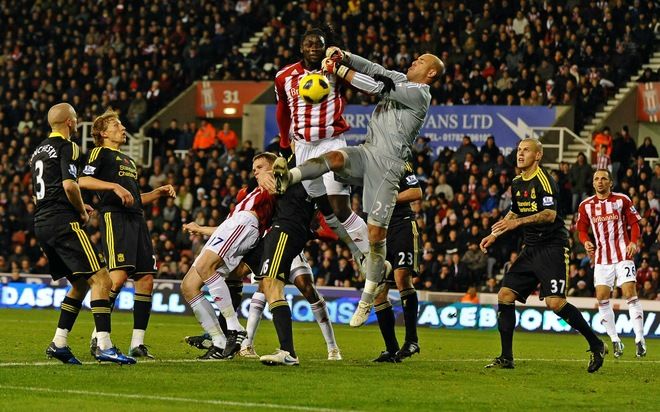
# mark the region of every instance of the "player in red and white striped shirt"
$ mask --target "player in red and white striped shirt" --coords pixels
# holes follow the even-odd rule
[[[321,73],[321,62],[326,56],[326,48],[332,41],[333,34],[330,27],[310,29],[303,35],[301,46],[302,60],[281,69],[276,75],[275,88],[277,99],[277,120],[280,133],[280,150],[284,157],[289,157],[291,142],[295,142],[294,148],[297,164],[347,146],[345,139],[342,134],[350,128],[343,114],[345,103],[342,93],[344,84],[332,73],[325,73],[330,85],[330,94],[323,102],[316,104],[308,104],[299,95],[299,82],[307,73]],[[315,201],[329,226],[334,229],[341,224],[347,231],[354,243],[347,244],[358,263],[369,250],[367,226],[363,219],[351,210],[349,186],[335,180],[333,172],[328,172],[323,176],[313,180],[302,182],[307,192]]]
[[[608,169],[597,169],[593,177],[593,185],[596,194],[584,200],[579,206],[577,226],[579,237],[590,257],[595,258],[594,280],[602,323],[611,339],[614,347],[614,356],[618,358],[622,355],[624,346],[617,334],[613,310],[609,301],[611,291],[615,286],[620,287],[628,305],[630,318],[633,324],[638,357],[646,356],[646,348],[643,329],[643,311],[637,296],[635,266],[632,259],[637,251],[637,243],[640,231],[638,222],[642,219],[626,194],[612,192],[612,175]],[[589,226],[591,226],[594,243],[589,236]],[[627,230],[630,225],[630,236]]]
[[[239,322],[233,306],[229,289],[224,278],[237,267],[246,253],[256,246],[263,231],[269,226],[275,206],[274,187],[274,180],[272,176],[272,166],[275,156],[269,153],[262,153],[253,158],[253,173],[259,186],[243,198],[224,222],[214,230],[211,236],[185,276],[181,285],[182,292],[202,327],[211,337],[214,345],[198,359],[210,360],[233,356],[240,346],[247,333]],[[205,283],[208,291],[227,322],[228,335],[226,341],[211,303],[203,296],[202,289]],[[183,229],[193,232],[200,232],[200,227],[195,224],[186,224]]]

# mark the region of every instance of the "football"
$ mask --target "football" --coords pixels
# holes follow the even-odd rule
[[[309,104],[318,104],[325,100],[329,94],[330,90],[330,84],[327,78],[323,74],[317,73],[309,73],[300,80],[299,87],[299,95]]]

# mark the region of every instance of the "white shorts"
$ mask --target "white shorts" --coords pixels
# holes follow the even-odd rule
[[[306,274],[312,275],[312,270],[304,255],[304,252],[299,253],[293,260],[291,265],[289,277],[289,281],[292,285],[294,282],[296,277]]]
[[[259,237],[258,219],[251,212],[245,211],[241,211],[227,219],[216,229],[205,245],[200,255],[206,250],[210,250],[222,258],[224,262],[223,266],[218,267],[216,271],[224,277],[237,267],[245,254],[257,244]],[[198,262],[199,255],[193,264],[193,266]]]
[[[334,150],[338,150],[347,147],[346,141],[343,136],[338,136],[333,138],[328,138],[317,141],[311,142],[296,140],[295,147],[296,164],[298,165],[311,158],[317,157]],[[311,180],[307,180],[302,182],[308,194],[313,198],[319,197],[327,193],[329,195],[350,195],[350,188],[348,185],[335,181],[333,172],[328,172],[321,177]]]
[[[630,282],[636,282],[636,272],[634,262],[630,260],[626,260],[613,264],[596,264],[594,271],[594,283],[596,286],[603,285],[613,288],[614,286],[619,287],[625,283]]]

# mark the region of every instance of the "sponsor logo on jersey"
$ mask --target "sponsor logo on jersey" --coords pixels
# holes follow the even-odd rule
[[[610,214],[606,214],[601,216],[595,216],[593,217],[593,221],[597,223],[599,222],[614,221],[619,219],[619,215],[614,213]]]
[[[554,204],[554,200],[552,196],[544,196],[542,202],[544,207],[545,206],[550,206]]]

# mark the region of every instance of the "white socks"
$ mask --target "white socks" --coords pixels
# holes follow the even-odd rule
[[[55,346],[59,348],[64,347],[68,345],[68,339],[67,341],[69,331],[66,329],[57,328],[55,334],[55,335],[52,341],[55,345]]]
[[[207,286],[213,300],[220,310],[227,323],[227,328],[230,330],[237,330],[242,331],[244,329],[238,320],[238,318],[233,306],[230,292],[223,276],[222,276],[217,272],[204,282]]]
[[[145,330],[135,329],[133,329],[133,332],[130,347],[132,349],[144,344],[144,342]]]
[[[200,294],[192,298],[189,303],[198,321],[203,329],[211,336],[214,346],[220,348],[224,348],[226,345],[226,339],[221,329],[214,309],[211,303],[200,293]]]
[[[97,345],[101,350],[105,350],[110,348],[112,347],[112,343],[110,337],[110,333],[108,332],[97,332],[96,335],[97,341]]]
[[[321,330],[327,345],[328,350],[336,349],[337,346],[332,325],[326,303],[322,298],[318,302],[311,304],[311,307],[316,320]]]
[[[343,222],[341,222],[351,238],[363,255],[367,255],[370,251],[368,233],[368,229],[365,221],[354,212],[352,212],[350,216]]]
[[[353,258],[361,262],[364,255],[361,249],[355,242],[352,237],[348,232],[345,226],[339,222],[338,218],[333,214],[328,216],[324,216],[324,218],[329,227],[337,234],[339,238],[343,243],[347,245],[352,254]],[[347,221],[348,223],[354,215],[360,222],[364,223],[354,212]],[[354,233],[354,236],[357,237],[357,233]],[[366,230],[366,224],[365,227]],[[368,241],[367,244],[368,247]]]
[[[241,343],[241,347],[244,348],[253,345],[255,335],[263,313],[266,303],[265,295],[261,292],[255,292],[252,296],[252,298],[249,309],[247,324],[246,328],[247,332],[247,338]]]
[[[620,341],[616,329],[614,313],[609,300],[598,301],[598,309],[601,316],[601,324],[605,327],[606,331],[610,338],[612,342],[616,342]]]
[[[640,302],[637,296],[635,296],[627,300],[628,307],[630,319],[633,325],[633,329],[635,334],[635,342],[644,341],[644,321],[643,310]]]

